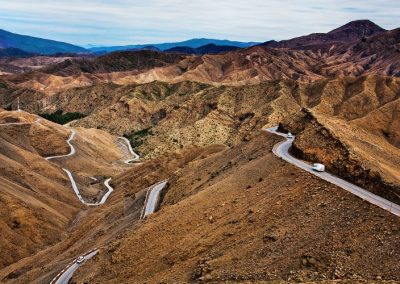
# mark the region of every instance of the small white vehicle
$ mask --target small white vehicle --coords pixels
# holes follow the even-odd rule
[[[79,256],[76,261],[77,264],[82,264],[85,260],[86,259],[82,256]]]
[[[293,138],[293,134],[290,132],[288,132],[287,137],[288,139],[292,139]]]
[[[314,171],[323,172],[325,171],[325,165],[318,163],[314,163],[312,168]]]

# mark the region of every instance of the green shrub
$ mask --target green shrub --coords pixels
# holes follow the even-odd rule
[[[130,142],[132,147],[135,151],[143,144],[146,137],[153,134],[150,127],[133,133],[128,134],[124,134],[124,137],[128,139]]]
[[[44,118],[48,120],[62,125],[77,119],[80,119],[85,117],[85,115],[77,112],[71,112],[63,114],[63,112],[62,110],[58,110],[53,113],[40,113],[39,115]]]

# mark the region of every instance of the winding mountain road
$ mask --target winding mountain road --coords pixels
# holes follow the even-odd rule
[[[50,283],[51,284],[68,284],[69,281],[72,277],[74,273],[79,267],[82,264],[96,255],[99,251],[98,249],[95,249],[83,255],[84,260],[81,264],[77,263],[77,259],[75,259],[55,277],[53,279]]]
[[[99,202],[93,203],[86,202],[83,198],[81,194],[74,178],[72,174],[68,169],[64,168],[62,168],[66,173],[70,180],[73,189],[78,198],[81,202],[82,203],[87,206],[98,206],[104,204],[114,189],[110,186],[111,178],[108,179],[104,181],[104,185],[107,189],[107,192],[104,194]],[[51,156],[44,159],[49,160],[61,158],[73,156],[75,153],[76,155],[76,150],[72,143],[71,143],[74,138],[76,134],[76,131],[72,129],[69,137],[66,142],[67,142],[70,147],[70,151],[68,154],[64,155]]]
[[[379,207],[395,215],[400,216],[400,206],[392,202],[344,180],[327,172],[318,172],[314,171],[310,165],[305,162],[294,157],[290,155],[289,150],[293,143],[294,137],[289,139],[288,139],[286,134],[281,133],[277,131],[278,127],[274,127],[263,130],[286,138],[286,141],[281,142],[275,145],[273,149],[273,153],[277,156],[290,163],[312,174],[337,186],[342,188],[366,201]]]
[[[125,164],[130,164],[139,160],[140,158],[138,154],[133,151],[130,141],[127,138],[123,137],[119,137],[117,138],[123,141],[127,144],[128,149],[130,153],[134,158],[130,159],[124,161]]]
[[[68,170],[64,168],[63,169],[67,174],[69,178],[73,189],[78,198],[81,202],[82,203],[88,206],[97,206],[101,205],[105,203],[107,199],[113,191],[114,189],[110,186],[111,178],[108,179],[104,181],[104,185],[107,189],[107,191],[102,197],[100,201],[96,203],[89,203],[85,201],[81,195],[76,183],[71,172]]]

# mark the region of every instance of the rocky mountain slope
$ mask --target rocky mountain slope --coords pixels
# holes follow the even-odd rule
[[[114,184],[116,189],[108,204],[83,216],[81,222],[71,231],[67,240],[37,255],[16,263],[0,271],[0,279],[10,283],[26,282],[37,283],[49,282],[68,262],[81,252],[100,246],[100,254],[84,264],[74,276],[73,282],[82,283],[155,283],[166,282],[181,283],[267,281],[317,281],[338,279],[352,281],[383,279],[398,280],[397,253],[392,244],[398,242],[398,218],[355,197],[276,158],[271,152],[272,146],[281,139],[265,132],[258,131],[234,147],[219,146],[189,147],[144,163],[116,177]],[[168,190],[164,193],[160,211],[142,222],[138,220],[145,195],[143,189],[165,177],[170,179]],[[18,278],[9,278],[14,272]]]
[[[76,76],[85,73],[95,74],[96,73],[107,73],[121,71],[140,71],[147,70],[158,67],[163,67],[178,62],[186,56],[174,54],[167,54],[150,50],[141,50],[139,51],[134,51],[116,52],[98,57],[91,60],[87,58],[85,59],[68,60],[56,65],[50,66],[40,71],[45,73],[63,77]]]
[[[348,23],[327,33],[316,33],[291,39],[277,42],[278,41],[269,41],[260,45],[264,46],[276,48],[303,49],[320,49],[322,46],[328,49],[332,46],[344,43],[350,43],[385,32],[387,31],[369,20],[356,20]]]
[[[397,263],[393,257],[396,253],[392,246],[398,239],[398,218],[387,214],[362,202],[353,196],[333,186],[323,182],[275,158],[270,151],[276,139],[265,134],[257,133],[249,141],[240,143],[237,147],[224,150],[209,157],[197,159],[172,175],[168,190],[164,196],[161,210],[138,227],[127,231],[101,250],[100,254],[83,266],[73,278],[78,283],[144,283],[172,282],[177,283],[227,283],[270,281],[294,281],[298,282],[346,279],[351,282],[363,279],[397,279]],[[131,179],[130,175],[123,175],[127,185]],[[383,219],[386,225],[380,226]]]
[[[21,259],[32,255],[63,240],[76,219],[85,209],[72,190],[70,181],[57,162],[48,161],[43,158],[53,155],[61,155],[69,153],[70,149],[66,141],[70,134],[70,130],[58,125],[37,117],[24,112],[11,112],[0,110],[0,124],[15,123],[30,123],[22,125],[0,125],[0,200],[2,217],[0,221],[1,234],[0,239],[1,254],[0,269],[5,267]],[[62,166],[67,168],[76,173],[75,177],[84,197],[89,201],[96,199],[101,195],[104,190],[100,184],[94,184],[88,176],[112,176],[121,172],[123,167],[115,165],[112,169],[109,165],[123,156],[112,136],[101,131],[80,129],[73,143],[80,153],[80,157],[72,157],[61,162]]]
[[[81,208],[73,193],[67,186],[67,181],[64,176],[61,169],[43,159],[41,155],[48,155],[67,151],[66,146],[62,141],[67,138],[68,133],[50,123],[15,126],[1,126],[0,137],[1,150],[0,157],[0,170],[1,205],[2,217],[0,221],[1,231],[1,260],[0,267],[2,268],[20,259],[33,254],[45,247],[61,240],[68,225]],[[20,121],[15,114],[0,111],[1,123],[14,122]],[[32,122],[37,118],[29,116],[24,116],[23,121]],[[44,149],[41,145],[51,145],[52,148]],[[61,205],[65,209],[62,211],[57,210]]]
[[[143,50],[113,53],[98,57],[62,57],[59,61],[43,57],[1,60],[17,73],[0,77],[0,106],[15,110],[18,100],[24,110],[34,113],[75,112],[82,118],[62,126],[44,120],[33,124],[0,126],[0,210],[2,214],[0,242],[0,283],[48,283],[74,259],[91,249],[98,248],[100,253],[81,267],[74,276],[73,283],[218,283],[341,281],[345,283],[363,282],[400,281],[397,245],[400,239],[399,218],[275,157],[270,150],[282,139],[260,129],[280,124],[280,129],[296,134],[292,153],[311,162],[323,162],[328,170],[377,194],[400,204],[400,126],[399,122],[400,78],[399,29],[386,31],[367,21],[356,21],[325,34],[318,34],[281,42],[281,46],[259,46],[213,55],[182,55]],[[103,206],[86,208],[80,204],[62,167],[72,171],[85,200],[96,202],[104,191],[103,181],[110,176],[115,190]],[[158,212],[144,220],[140,218],[149,185],[168,179],[168,187],[162,194]],[[0,123],[24,121],[34,122],[37,116],[23,112],[11,112],[0,109]],[[71,132],[70,126],[77,132],[73,142],[77,155],[50,162],[42,158],[50,155],[67,153],[69,148],[65,141]],[[122,163],[128,148],[115,137],[124,135],[141,157],[139,163],[128,165]]]
[[[70,88],[93,85],[106,82],[112,82],[120,85],[149,83],[153,81],[178,82],[189,80],[216,85],[236,85],[257,84],[271,80],[286,79],[291,79],[304,82],[309,82],[324,78],[331,78],[349,76],[361,76],[371,74],[398,77],[400,70],[399,64],[400,58],[400,38],[399,29],[388,31],[379,28],[370,23],[351,23],[327,34],[338,42],[333,43],[328,40],[326,46],[312,45],[316,48],[274,48],[263,46],[257,46],[216,55],[188,56],[161,53],[154,51],[134,51],[126,53],[115,53],[92,60],[85,59],[71,60],[33,72],[2,77],[22,88],[29,88],[51,95]],[[305,42],[312,42],[306,37]]]
[[[345,125],[334,133],[339,141],[345,142],[344,151],[354,152],[358,157],[355,162],[345,159],[339,162],[335,160],[327,160],[328,154],[321,152],[319,156],[309,155],[307,160],[319,160],[334,168],[347,170],[338,173],[342,176],[351,179],[356,175],[363,179],[367,174],[372,189],[387,183],[389,189],[400,186],[399,173],[400,165],[395,161],[398,157],[399,131],[397,120],[397,109],[400,92],[400,81],[396,77],[364,76],[355,78],[322,79],[309,83],[287,80],[273,81],[266,83],[241,87],[222,86],[218,87],[190,82],[171,84],[157,82],[141,85],[120,86],[111,84],[69,90],[36,102],[30,106],[32,111],[43,110],[50,112],[60,109],[66,112],[76,111],[88,116],[72,124],[76,126],[104,129],[113,133],[130,137],[136,149],[146,158],[159,156],[171,151],[192,145],[204,146],[214,144],[235,145],[241,141],[248,139],[248,134],[266,125],[271,126],[276,125],[285,119],[289,125],[295,123],[297,115],[303,108],[312,110],[318,117],[324,128],[332,129],[337,125]],[[299,139],[303,152],[309,151],[308,141],[322,139],[315,133]],[[292,131],[299,134],[302,130],[297,125]],[[314,145],[319,152],[321,143]],[[357,183],[364,185],[361,180]]]

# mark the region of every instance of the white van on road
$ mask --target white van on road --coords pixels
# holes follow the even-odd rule
[[[325,171],[325,165],[318,163],[314,163],[312,168],[314,171],[323,172]]]

